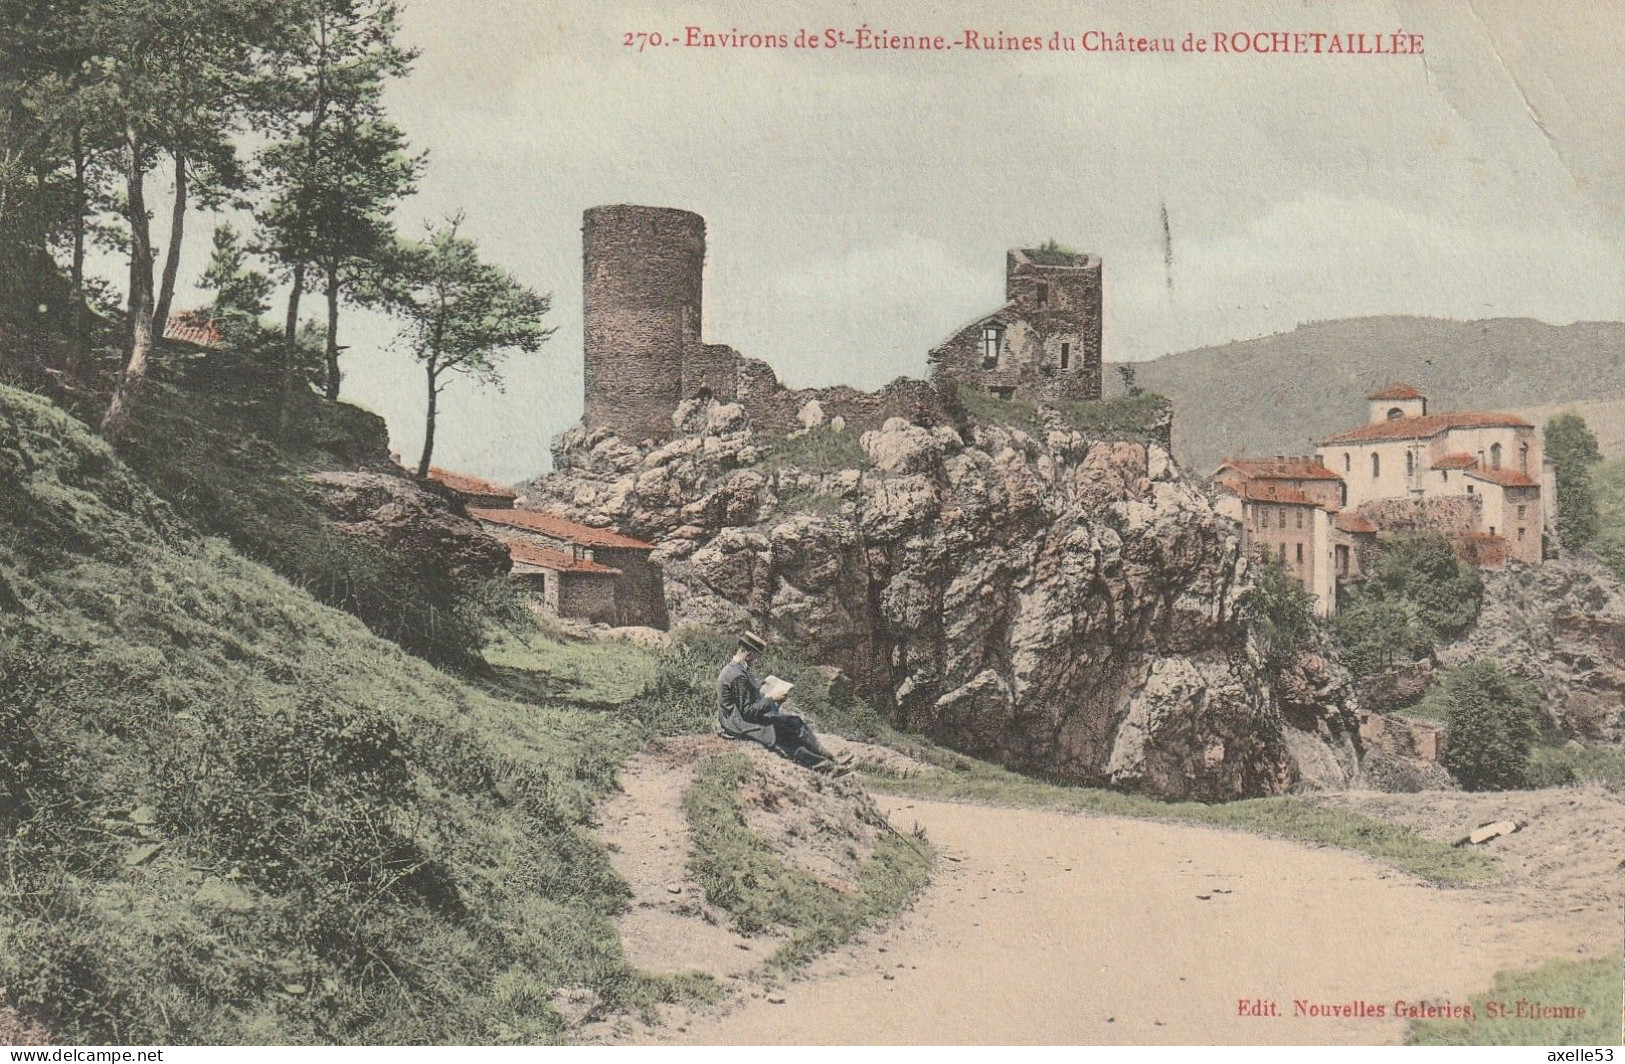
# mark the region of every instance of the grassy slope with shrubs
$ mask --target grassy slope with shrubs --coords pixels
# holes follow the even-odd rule
[[[9,1003],[67,1042],[486,1042],[550,1040],[562,1033],[547,996],[560,983],[588,983],[613,1005],[634,1007],[693,988],[639,976],[625,962],[610,919],[626,891],[585,826],[590,803],[610,787],[628,735],[567,703],[524,705],[449,678],[217,540],[198,537],[81,425],[38,398],[0,389],[0,688],[8,693],[0,708],[0,975]]]

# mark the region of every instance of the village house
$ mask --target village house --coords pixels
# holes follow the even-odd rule
[[[1504,558],[1538,565],[1543,557],[1543,537],[1551,517],[1542,501],[1554,498],[1555,478],[1542,456],[1540,440],[1533,425],[1514,414],[1495,412],[1429,413],[1426,397],[1410,386],[1395,384],[1369,395],[1369,421],[1356,428],[1321,440],[1316,458],[1343,477],[1348,492],[1346,505],[1360,510],[1387,529],[1379,501],[1465,499],[1477,516],[1467,528],[1455,517],[1439,521],[1437,530],[1448,533],[1479,560],[1493,562]],[[1433,507],[1439,514],[1454,514],[1448,506]]]
[[[634,625],[664,628],[667,622],[662,571],[648,559],[654,545],[614,531],[580,524],[555,514],[516,509],[517,494],[513,490],[481,478],[431,466],[429,479],[447,490],[467,508],[469,515],[507,545],[512,565],[510,577],[531,589],[537,602],[556,616],[619,626]]]
[[[512,509],[518,494],[514,490],[481,478],[431,466],[429,472],[429,479],[445,488],[465,506],[495,509]]]
[[[655,545],[611,530],[584,525],[555,514],[512,508],[469,507],[469,514],[507,543],[513,564],[511,577],[532,587],[539,603],[558,616],[617,626],[637,625],[664,629],[667,625],[662,569],[649,560]]]
[[[1379,535],[1437,531],[1449,536],[1463,558],[1478,565],[1499,565],[1510,559],[1537,565],[1543,558],[1543,534],[1552,515],[1541,499],[1552,497],[1552,478],[1533,426],[1515,415],[1491,412],[1429,414],[1425,395],[1406,385],[1394,384],[1368,395],[1369,419],[1363,426],[1322,440],[1316,455],[1225,459],[1211,477],[1220,494],[1215,508],[1241,525],[1244,550],[1269,555],[1302,581],[1321,617],[1335,612],[1337,585],[1363,576]]]
[[[1221,491],[1216,510],[1241,524],[1245,551],[1272,555],[1284,569],[1299,578],[1313,599],[1316,614],[1325,617],[1335,612],[1338,583],[1361,576],[1377,537],[1374,524],[1345,509],[1346,488],[1341,477],[1311,457],[1279,455],[1272,459],[1226,458],[1212,478]]]
[[[168,319],[163,335],[164,339],[181,341],[207,347],[219,345],[223,338],[208,310],[191,310],[174,313]]]

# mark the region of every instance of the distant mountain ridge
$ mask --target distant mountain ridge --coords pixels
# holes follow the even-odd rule
[[[1174,445],[1177,456],[1190,472],[1204,476],[1227,454],[1311,453],[1315,440],[1361,424],[1366,416],[1365,395],[1387,383],[1401,380],[1425,392],[1434,411],[1490,409],[1549,414],[1567,404],[1625,397],[1625,322],[1580,322],[1560,327],[1521,317],[1463,321],[1419,317],[1383,316],[1313,322],[1287,333],[1187,351],[1133,364],[1138,385],[1169,397],[1175,402]],[[1106,373],[1108,392],[1123,390],[1114,366]],[[1593,410],[1618,409],[1604,403]]]

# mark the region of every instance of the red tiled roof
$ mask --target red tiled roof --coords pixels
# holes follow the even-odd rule
[[[1453,452],[1442,457],[1432,465],[1433,469],[1469,469],[1477,464],[1477,458],[1466,452]]]
[[[1365,518],[1351,511],[1343,511],[1334,515],[1333,523],[1337,529],[1351,533],[1375,533],[1379,531],[1377,526]]]
[[[1321,440],[1321,444],[1352,443],[1430,437],[1451,428],[1496,427],[1532,427],[1529,422],[1513,414],[1490,412],[1456,412],[1412,418],[1395,418],[1364,425],[1352,430]]]
[[[207,311],[195,310],[175,313],[168,320],[164,333],[164,338],[173,339],[205,346],[211,346],[221,343],[222,337]]]
[[[606,529],[590,527],[552,513],[515,509],[470,508],[469,513],[479,520],[537,532],[584,546],[647,550],[654,550],[653,544]]]
[[[1414,388],[1406,384],[1394,382],[1368,395],[1369,400],[1386,400],[1390,401],[1424,399],[1423,394]]]
[[[1272,485],[1265,485],[1248,482],[1245,486],[1241,496],[1248,501],[1264,502],[1294,505],[1320,506],[1320,503],[1296,489]]]
[[[1523,487],[1538,486],[1538,482],[1518,471],[1507,468],[1479,468],[1466,469],[1466,475],[1503,486],[1514,487]]]
[[[1342,478],[1311,456],[1293,456],[1281,459],[1225,458],[1220,468],[1232,468],[1250,478],[1337,480]]]
[[[429,478],[456,492],[471,495],[493,496],[511,499],[517,498],[517,493],[511,489],[477,477],[431,466],[429,473]]]
[[[560,572],[587,572],[618,576],[621,570],[590,560],[577,560],[568,554],[539,547],[521,540],[508,540],[507,544],[512,562],[540,567]]]

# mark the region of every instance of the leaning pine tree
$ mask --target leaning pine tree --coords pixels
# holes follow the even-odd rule
[[[431,226],[426,240],[398,245],[393,252],[380,258],[369,278],[364,300],[382,307],[404,321],[403,339],[424,370],[427,388],[425,436],[417,473],[427,477],[432,459],[440,397],[455,373],[470,376],[480,383],[502,388],[501,365],[509,351],[536,352],[554,331],[541,323],[550,306],[550,297],[536,293],[499,267],[481,261],[476,243],[458,234],[463,219],[459,213],[437,228]]]

